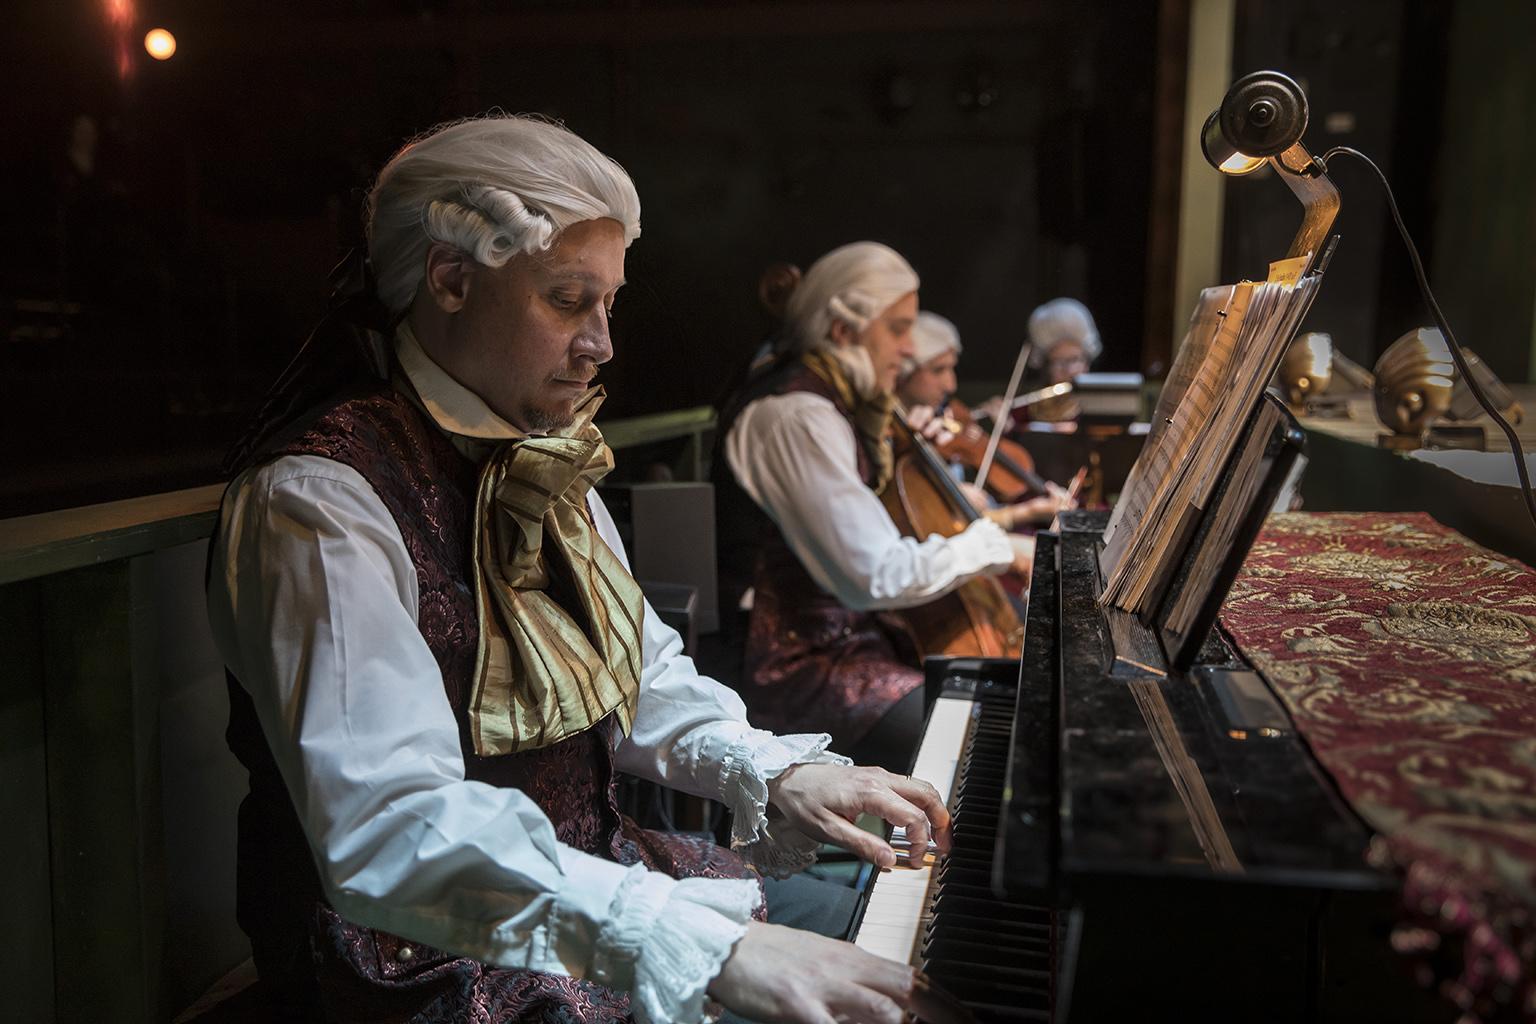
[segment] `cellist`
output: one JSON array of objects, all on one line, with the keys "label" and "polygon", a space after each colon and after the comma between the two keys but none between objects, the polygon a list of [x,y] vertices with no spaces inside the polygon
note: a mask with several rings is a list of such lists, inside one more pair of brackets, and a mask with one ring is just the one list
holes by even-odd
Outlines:
[{"label": "cellist", "polygon": [[954,537],[903,538],[877,495],[893,467],[888,434],[897,377],[913,353],[911,331],[917,315],[919,277],[900,253],[875,242],[855,242],[817,259],[789,298],[785,311],[785,346],[781,355],[747,382],[722,408],[714,464],[724,602],[750,603],[740,689],[754,723],[766,728],[812,727],[832,734],[835,748],[862,762],[903,770],[922,732],[921,670],[907,636],[882,612],[925,604],[978,574],[999,574],[1015,566],[1015,548],[1001,527],[981,518]]}]

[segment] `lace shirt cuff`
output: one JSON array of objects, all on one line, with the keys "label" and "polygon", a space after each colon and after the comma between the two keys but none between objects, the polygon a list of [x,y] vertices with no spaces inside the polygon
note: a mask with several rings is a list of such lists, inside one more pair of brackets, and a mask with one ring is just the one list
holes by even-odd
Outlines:
[{"label": "lace shirt cuff", "polygon": [[781,822],[771,822],[768,816],[768,782],[792,766],[807,763],[851,764],[850,759],[826,750],[831,741],[827,734],[797,734],[781,736],[753,729],[734,743],[722,761],[721,798],[733,812],[732,847],[760,872],[773,878],[785,878],[813,864],[819,843]]},{"label": "lace shirt cuff", "polygon": [[758,881],[697,878],[679,880],[636,866],[616,893],[610,919],[599,935],[593,963],[593,981],[631,993],[631,1011],[642,1024],[691,1023],[702,1019],[706,987],[719,973],[762,898]]}]

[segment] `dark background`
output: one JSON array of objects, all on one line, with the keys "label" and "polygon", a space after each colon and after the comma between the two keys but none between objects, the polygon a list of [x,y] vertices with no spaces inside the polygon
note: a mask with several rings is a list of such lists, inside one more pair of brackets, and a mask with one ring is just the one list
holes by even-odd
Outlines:
[{"label": "dark background", "polygon": [[[380,2],[68,0],[24,8],[1,49],[5,247],[0,262],[0,517],[214,481],[218,459],[324,307],[327,269],[361,237],[360,204],[374,173],[404,139],[441,121],[495,108],[551,114],[627,166],[640,190],[644,221],[617,310],[606,419],[713,402],[770,326],[754,295],[758,273],[776,259],[806,265],[832,246],[867,236],[895,245],[923,275],[922,303],[955,319],[967,344],[962,376],[975,383],[1005,379],[1035,304],[1066,293],[1092,307],[1106,344],[1101,368],[1159,370],[1173,341],[1168,335],[1188,0],[931,0],[878,3]],[[1530,5],[1389,0],[1356,4],[1239,2],[1233,69],[1279,66],[1304,79],[1314,108],[1310,147],[1352,143],[1378,156],[1436,272],[1448,275],[1447,312],[1475,322],[1473,345],[1508,379],[1525,379],[1531,339],[1536,215],[1528,173],[1509,153],[1532,155],[1533,77],[1514,41],[1536,37]],[[1399,333],[1425,320],[1375,186],[1363,172],[1338,168],[1344,241],[1310,321],[1367,364]],[[1257,275],[1286,245],[1300,210],[1278,182],[1243,179],[1227,186],[1223,276]],[[180,47],[170,62],[150,61],[141,39],[155,25],[172,29]],[[88,172],[67,155],[82,131],[97,136]],[[1329,130],[1324,112],[1351,112],[1353,129]],[[1452,237],[1465,258],[1437,259],[1441,238]]]}]

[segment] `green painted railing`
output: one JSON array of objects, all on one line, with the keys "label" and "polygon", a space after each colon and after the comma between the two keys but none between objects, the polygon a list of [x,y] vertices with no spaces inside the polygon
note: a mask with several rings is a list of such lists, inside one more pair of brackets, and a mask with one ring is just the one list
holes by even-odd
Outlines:
[{"label": "green painted railing", "polygon": [[[128,558],[211,536],[223,485],[217,484],[0,521],[0,585],[44,576],[102,562]],[[688,440],[676,469],[682,479],[701,479],[708,435],[715,429],[715,414],[712,407],[704,406],[600,423],[606,441],[617,451],[680,439]]]}]

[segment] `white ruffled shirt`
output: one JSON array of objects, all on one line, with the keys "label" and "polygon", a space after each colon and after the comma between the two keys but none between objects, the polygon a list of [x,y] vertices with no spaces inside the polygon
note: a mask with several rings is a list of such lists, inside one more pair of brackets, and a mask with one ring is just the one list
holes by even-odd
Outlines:
[{"label": "white ruffled shirt", "polygon": [[[540,808],[523,792],[466,780],[459,731],[434,659],[416,624],[418,579],[397,527],[381,500],[357,471],[321,456],[286,456],[237,477],[226,495],[214,544],[208,594],[210,621],[222,657],[250,695],[311,846],[327,898],[349,920],[500,966],[568,974],[632,992],[636,1016],[653,1021],[695,1021],[701,1017],[706,985],[717,975],[760,899],[752,880],[674,879],[639,866],[622,865],[563,846]],[[776,736],[750,727],[738,695],[696,671],[677,634],[645,606],[641,692],[631,735],[612,734],[616,769],[726,803],[734,812],[733,842],[763,871],[782,876],[811,862],[816,844],[781,825],[769,835],[767,782],[796,763],[848,760],[827,752],[827,735]],[[491,440],[520,435],[429,359],[406,330],[396,343],[403,367],[437,424],[454,433]],[[588,500],[600,536],[629,564],[611,516],[595,493]]]},{"label": "white ruffled shirt", "polygon": [[845,606],[854,610],[899,609],[930,602],[976,574],[998,574],[1012,567],[1014,552],[1005,530],[983,517],[952,538],[932,535],[923,540],[902,536],[880,500],[859,477],[856,435],[845,417],[829,399],[805,391],[759,398],[740,411],[722,447],[738,483],[771,518],[811,577]]}]

